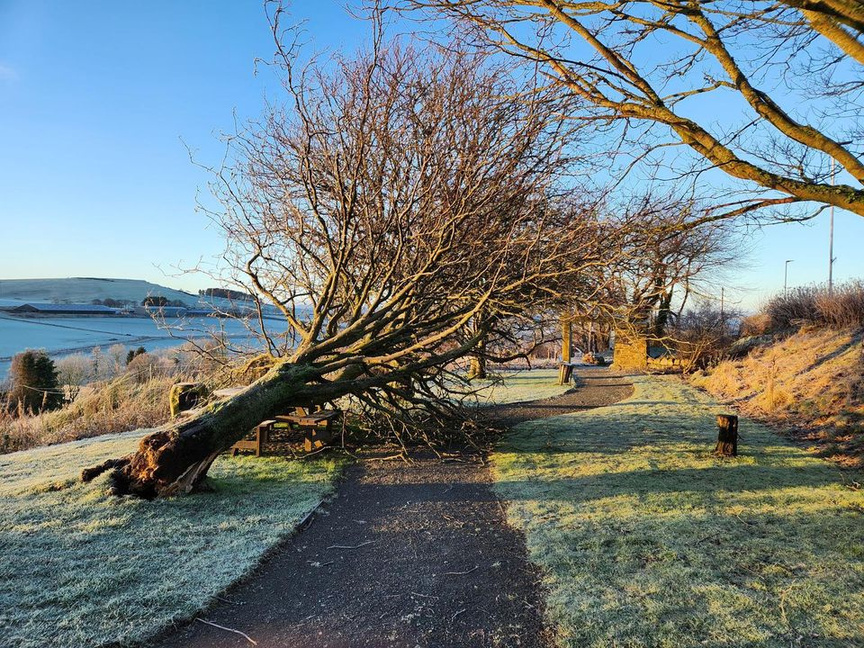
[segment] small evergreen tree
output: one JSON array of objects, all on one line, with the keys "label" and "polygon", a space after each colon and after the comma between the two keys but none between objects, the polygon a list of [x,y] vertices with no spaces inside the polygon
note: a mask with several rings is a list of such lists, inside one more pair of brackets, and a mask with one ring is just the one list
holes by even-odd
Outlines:
[{"label": "small evergreen tree", "polygon": [[140,346],[135,350],[129,350],[126,356],[126,365],[128,366],[132,361],[132,360],[138,356],[146,353],[146,349],[142,346]]},{"label": "small evergreen tree", "polygon": [[59,387],[56,367],[53,362],[43,350],[27,350],[13,357],[10,376],[12,388],[9,393],[9,406],[14,411],[35,413],[58,408],[63,405],[63,394]]}]

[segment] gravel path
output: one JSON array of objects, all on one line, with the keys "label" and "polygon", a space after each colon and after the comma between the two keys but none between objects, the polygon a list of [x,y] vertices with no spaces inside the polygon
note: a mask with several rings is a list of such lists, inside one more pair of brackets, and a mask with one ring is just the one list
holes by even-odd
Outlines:
[{"label": "gravel path", "polygon": [[[223,627],[244,632],[261,647],[436,646],[550,646],[552,637],[543,625],[543,598],[536,569],[528,561],[522,535],[507,525],[504,509],[491,488],[491,476],[482,459],[441,460],[430,454],[420,454],[407,463],[401,461],[363,460],[348,469],[336,496],[319,510],[308,527],[285,542],[253,575],[224,594],[221,602],[156,645],[165,648],[194,647],[220,648],[253,646],[246,638]],[[580,370],[578,388],[553,399],[489,408],[489,421],[499,426],[610,404],[628,396],[633,389],[626,378],[604,369]]]}]

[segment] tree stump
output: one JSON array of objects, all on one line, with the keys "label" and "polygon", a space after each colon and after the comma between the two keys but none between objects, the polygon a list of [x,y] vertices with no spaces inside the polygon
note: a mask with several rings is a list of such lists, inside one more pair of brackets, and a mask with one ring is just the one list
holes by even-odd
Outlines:
[{"label": "tree stump", "polygon": [[718,433],[718,441],[715,450],[716,454],[722,456],[737,456],[738,424],[738,416],[734,415],[723,414],[717,415]]}]

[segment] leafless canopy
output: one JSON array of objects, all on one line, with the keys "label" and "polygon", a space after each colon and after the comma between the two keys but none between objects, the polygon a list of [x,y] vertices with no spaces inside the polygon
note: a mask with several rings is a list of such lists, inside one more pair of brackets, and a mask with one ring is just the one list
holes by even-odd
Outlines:
[{"label": "leafless canopy", "polygon": [[607,279],[603,283],[602,307],[617,323],[618,329],[631,329],[632,333],[651,336],[656,341],[673,340],[667,327],[689,305],[687,301],[705,299],[710,291],[711,282],[718,279],[722,272],[740,262],[746,248],[738,231],[722,220],[705,222],[706,206],[687,198],[668,193],[656,194],[649,193],[634,198],[616,209],[616,230],[618,234],[619,253],[615,263],[609,266]]},{"label": "leafless canopy", "polygon": [[[711,166],[764,191],[728,208],[725,215],[733,216],[766,206],[810,201],[840,207],[864,216],[861,94],[864,82],[864,6],[857,0],[638,0],[634,1],[502,0],[408,0],[405,4],[448,16],[473,26],[481,42],[541,66],[567,93],[583,102],[583,108],[571,116],[591,122],[591,127],[610,129],[636,147],[683,146]],[[841,175],[835,187],[830,180],[832,163]]]},{"label": "leafless canopy", "polygon": [[[397,422],[447,406],[441,390],[451,385],[441,378],[446,367],[525,312],[551,309],[606,261],[600,243],[603,228],[592,211],[558,199],[558,181],[569,163],[562,148],[562,99],[524,86],[509,70],[481,55],[385,42],[379,22],[369,51],[353,59],[318,60],[299,70],[296,50],[277,41],[287,100],[230,140],[229,162],[218,172],[216,188],[223,207],[213,215],[228,240],[226,259],[259,303],[262,323],[265,304],[281,313],[281,330],[265,325],[266,352],[259,360],[269,371],[240,393],[144,438],[135,454],[86,471],[87,480],[110,468],[115,491],[150,497],[189,492],[200,484],[214,459],[255,425],[294,405],[320,404],[349,394]],[[273,15],[278,37],[281,9]]]},{"label": "leafless canopy", "polygon": [[354,60],[338,59],[297,69],[295,49],[279,49],[289,100],[232,140],[232,157],[238,161],[221,172],[219,190],[224,209],[215,216],[230,243],[227,257],[252,292],[279,310],[285,319],[280,331],[266,326],[269,356],[313,368],[320,379],[317,395],[347,391],[368,399],[372,393],[398,392],[400,400],[410,396],[395,379],[419,383],[496,331],[510,317],[551,307],[582,275],[603,262],[598,244],[600,228],[590,209],[559,200],[560,181],[569,164],[562,147],[562,98],[542,90],[527,91],[506,66],[460,48],[434,49],[384,42],[379,30],[368,53]]}]

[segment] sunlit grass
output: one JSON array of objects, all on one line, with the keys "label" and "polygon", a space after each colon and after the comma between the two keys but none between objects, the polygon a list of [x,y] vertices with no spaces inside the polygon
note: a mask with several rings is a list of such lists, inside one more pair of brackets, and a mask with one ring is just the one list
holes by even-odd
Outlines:
[{"label": "sunlit grass", "polygon": [[558,369],[535,369],[533,370],[518,370],[501,372],[497,380],[482,381],[476,380],[471,383],[474,388],[483,387],[478,393],[478,400],[480,404],[505,404],[543,399],[560,395],[572,388],[572,385],[558,385]]},{"label": "sunlit grass", "polygon": [[740,458],[724,459],[713,457],[718,407],[704,395],[674,379],[638,377],[634,395],[622,404],[520,425],[494,459],[496,490],[507,501],[510,522],[525,530],[531,559],[542,566],[549,592],[548,615],[564,646],[864,646],[864,494],[834,467],[790,445],[762,427],[742,420]]},{"label": "sunlit grass", "polygon": [[87,485],[77,480],[82,468],[111,457],[122,456],[134,448],[143,431],[139,431],[0,456],[0,611],[1,645],[19,648],[55,646],[97,646],[115,642],[125,644],[143,640],[176,620],[190,617],[228,585],[250,571],[266,551],[291,532],[301,518],[332,489],[339,466],[335,460],[287,461],[281,458],[219,458],[211,469],[212,493],[152,502],[108,496],[104,476]]}]

